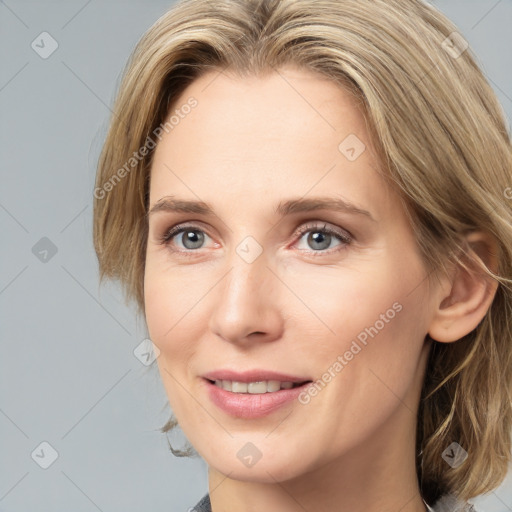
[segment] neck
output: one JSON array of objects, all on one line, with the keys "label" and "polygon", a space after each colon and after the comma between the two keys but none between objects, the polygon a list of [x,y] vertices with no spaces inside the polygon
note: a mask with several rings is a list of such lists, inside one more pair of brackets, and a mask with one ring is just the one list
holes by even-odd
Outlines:
[{"label": "neck", "polygon": [[407,406],[400,404],[394,414],[373,437],[351,451],[325,464],[299,476],[282,481],[270,477],[270,482],[239,481],[230,478],[209,467],[209,486],[212,512],[259,512],[263,510],[278,510],[282,512],[302,512],[307,511],[326,512],[423,512],[427,510],[420,494],[415,465],[416,415]]}]

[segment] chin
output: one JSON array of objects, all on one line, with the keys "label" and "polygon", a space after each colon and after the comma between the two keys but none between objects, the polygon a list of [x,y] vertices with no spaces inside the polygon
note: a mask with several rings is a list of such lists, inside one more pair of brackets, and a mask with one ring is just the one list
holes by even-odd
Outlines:
[{"label": "chin", "polygon": [[[289,456],[281,456],[275,457],[277,450],[272,450],[274,456],[267,459],[262,455],[260,459],[255,462],[248,461],[244,463],[243,456],[239,458],[237,455],[238,448],[236,451],[227,450],[220,454],[212,454],[212,453],[201,455],[210,467],[222,474],[232,479],[240,481],[264,483],[273,483],[286,481],[295,478],[308,471],[308,468],[303,459],[299,458],[296,459]],[[233,452],[233,457],[229,454]]]},{"label": "chin", "polygon": [[289,469],[292,464],[289,460],[284,460],[278,465],[272,465],[266,464],[261,461],[251,468],[242,468],[238,465],[229,464],[213,466],[216,470],[234,480],[257,483],[272,484],[289,480],[297,476],[297,470],[295,467],[293,472]]}]

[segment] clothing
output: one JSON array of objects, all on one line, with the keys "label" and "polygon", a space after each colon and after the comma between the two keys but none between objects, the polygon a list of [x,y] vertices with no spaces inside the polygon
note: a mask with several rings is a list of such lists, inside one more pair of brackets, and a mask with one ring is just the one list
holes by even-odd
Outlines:
[{"label": "clothing", "polygon": [[436,502],[432,508],[426,505],[430,512],[478,512],[472,504],[468,502],[463,502],[459,500],[452,494],[445,494]]},{"label": "clothing", "polygon": [[211,512],[211,506],[208,492],[192,509],[189,509],[189,512]]},{"label": "clothing", "polygon": [[[425,503],[429,512],[478,512],[473,505],[467,502],[463,502],[456,499],[454,495],[450,494],[445,494],[431,507]],[[206,494],[195,506],[190,512],[211,512],[211,502],[210,504],[209,494]]]}]

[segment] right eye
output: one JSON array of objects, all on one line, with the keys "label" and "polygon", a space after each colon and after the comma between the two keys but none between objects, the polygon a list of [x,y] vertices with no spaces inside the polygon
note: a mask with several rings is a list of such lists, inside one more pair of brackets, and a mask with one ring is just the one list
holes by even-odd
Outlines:
[{"label": "right eye", "polygon": [[[170,247],[173,251],[186,253],[188,250],[193,252],[197,249],[201,249],[206,237],[210,238],[203,230],[196,226],[192,225],[178,225],[167,230],[161,238],[159,243]],[[181,240],[182,248],[176,249],[170,246],[175,244],[174,239]]]}]

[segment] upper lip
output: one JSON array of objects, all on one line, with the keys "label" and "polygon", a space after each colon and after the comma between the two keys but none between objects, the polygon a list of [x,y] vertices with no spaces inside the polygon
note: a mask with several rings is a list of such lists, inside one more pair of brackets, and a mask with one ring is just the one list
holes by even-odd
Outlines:
[{"label": "upper lip", "polygon": [[248,370],[243,372],[226,369],[212,371],[202,375],[204,379],[213,380],[226,380],[240,382],[257,382],[273,380],[283,382],[303,383],[312,380],[306,377],[295,376],[287,374],[260,369],[256,369]]}]

